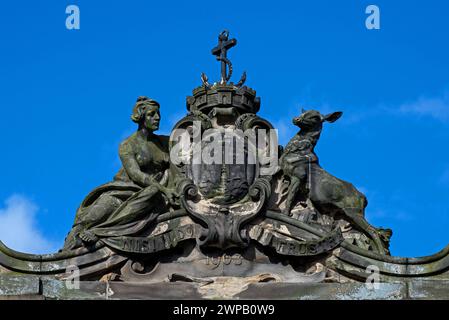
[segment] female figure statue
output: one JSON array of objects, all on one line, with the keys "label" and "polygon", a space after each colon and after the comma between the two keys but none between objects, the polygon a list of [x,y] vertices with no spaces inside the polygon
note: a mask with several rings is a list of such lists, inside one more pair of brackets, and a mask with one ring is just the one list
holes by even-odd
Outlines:
[{"label": "female figure statue", "polygon": [[138,233],[145,226],[156,218],[158,214],[168,211],[171,204],[175,205],[175,193],[169,188],[173,183],[170,178],[169,165],[168,136],[158,136],[153,133],[159,129],[160,115],[160,106],[158,102],[147,97],[139,97],[135,105],[131,119],[138,124],[138,130],[119,145],[119,154],[123,166],[111,182],[101,186],[92,191],[85,199],[78,210],[73,227],[66,239],[63,250],[69,250],[85,245],[93,244],[102,237],[133,235]]}]

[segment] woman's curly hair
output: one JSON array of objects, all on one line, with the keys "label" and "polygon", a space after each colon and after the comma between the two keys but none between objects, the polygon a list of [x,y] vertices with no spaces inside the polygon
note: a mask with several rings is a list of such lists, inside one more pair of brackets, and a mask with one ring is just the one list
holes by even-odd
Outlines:
[{"label": "woman's curly hair", "polygon": [[131,116],[132,121],[139,124],[140,125],[146,113],[149,109],[155,108],[159,109],[160,105],[158,102],[152,99],[145,96],[139,96],[133,109],[133,112]]}]

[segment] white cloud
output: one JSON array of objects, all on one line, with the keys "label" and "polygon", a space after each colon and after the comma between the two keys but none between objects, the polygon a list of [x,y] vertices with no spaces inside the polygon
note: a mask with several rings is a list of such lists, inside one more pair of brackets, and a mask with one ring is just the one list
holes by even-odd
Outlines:
[{"label": "white cloud", "polygon": [[9,247],[14,250],[29,253],[54,253],[58,248],[57,244],[45,238],[37,227],[36,219],[36,215],[39,209],[37,205],[30,200],[23,196],[15,194],[8,198],[5,202],[5,206],[0,209],[0,240]]},{"label": "white cloud", "polygon": [[[449,92],[447,89],[442,95],[431,97],[421,96],[420,98],[397,105],[382,103],[370,108],[365,107],[356,109],[349,108],[344,117],[342,118],[341,123],[347,125],[358,125],[365,120],[374,118],[380,116],[388,116],[401,117],[403,116],[428,117],[443,123],[449,123]],[[333,110],[330,108],[326,105],[327,110]]]},{"label": "white cloud", "polygon": [[405,103],[399,107],[399,112],[403,114],[414,114],[420,116],[428,116],[440,121],[445,122],[449,122],[449,93],[446,92],[442,97],[431,97],[433,98],[426,97],[422,97],[414,102],[410,103]]}]

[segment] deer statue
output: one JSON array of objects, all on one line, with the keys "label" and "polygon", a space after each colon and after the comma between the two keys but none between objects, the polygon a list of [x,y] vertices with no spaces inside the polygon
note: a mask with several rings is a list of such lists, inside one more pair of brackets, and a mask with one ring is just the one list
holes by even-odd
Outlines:
[{"label": "deer statue", "polygon": [[384,254],[388,252],[385,243],[391,235],[391,230],[376,229],[367,222],[364,216],[364,212],[367,205],[367,198],[351,184],[333,176],[320,167],[318,158],[314,151],[322,130],[324,122],[333,123],[342,116],[342,111],[324,115],[317,111],[311,110],[307,111],[303,110],[301,116],[293,118],[293,124],[299,127],[300,131],[289,141],[280,159],[280,165],[285,176],[290,178],[285,211],[289,216],[301,189],[305,191],[305,195],[319,211],[330,214],[343,216],[349,220],[354,226],[372,239],[379,253]]}]

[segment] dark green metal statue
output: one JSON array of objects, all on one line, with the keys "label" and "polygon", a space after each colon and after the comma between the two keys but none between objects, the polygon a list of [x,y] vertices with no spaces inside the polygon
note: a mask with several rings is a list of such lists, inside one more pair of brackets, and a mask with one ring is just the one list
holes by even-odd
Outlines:
[{"label": "dark green metal statue", "polygon": [[[138,97],[131,119],[138,124],[138,131],[121,143],[119,151],[120,158],[123,166],[112,182],[101,186],[92,191],[83,202],[77,212],[73,228],[67,237],[64,246],[64,251],[96,242],[99,237],[123,235],[138,232],[143,225],[143,221],[147,223],[153,220],[157,214],[167,209],[170,205],[175,203],[175,193],[167,187],[169,180],[169,168],[168,137],[154,134],[159,128],[160,116],[160,107],[158,102],[146,97]],[[126,231],[122,230],[123,225],[127,226]],[[152,213],[148,216],[144,216],[145,213]]]}]

